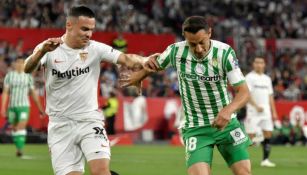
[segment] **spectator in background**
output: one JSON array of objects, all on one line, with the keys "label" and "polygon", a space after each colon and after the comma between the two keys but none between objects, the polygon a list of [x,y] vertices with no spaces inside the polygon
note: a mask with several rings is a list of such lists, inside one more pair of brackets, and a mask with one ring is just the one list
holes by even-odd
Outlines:
[{"label": "spectator in background", "polygon": [[292,139],[291,141],[291,134],[293,127],[290,122],[288,117],[287,116],[283,116],[282,120],[282,124],[280,128],[276,129],[277,130],[275,140],[274,138],[274,143],[277,144],[294,144],[293,141]]},{"label": "spectator in background", "polygon": [[301,144],[305,144],[305,139],[303,133],[302,126],[301,126],[299,121],[297,120],[295,124],[296,125],[291,124],[291,123],[288,116],[284,116],[283,115],[281,128],[277,128],[275,132],[276,132],[276,135],[274,141],[275,144],[290,145]]},{"label": "spectator in background", "polygon": [[127,42],[123,37],[122,33],[120,32],[119,31],[117,38],[115,38],[112,42],[112,44],[113,48],[118,50],[124,53],[128,52],[127,51],[127,46],[128,46]]},{"label": "spectator in background", "polygon": [[118,107],[119,103],[117,97],[116,98],[116,93],[113,91],[110,92],[110,96],[107,100],[107,102],[106,106],[103,107],[103,111],[104,115],[106,118],[106,128],[107,134],[112,135],[116,134],[115,133],[115,126],[116,116],[118,111]]},{"label": "spectator in background", "polygon": [[[194,14],[205,15],[209,22],[215,26],[213,35],[215,39],[225,41],[229,36],[235,38],[234,47],[238,46],[237,51],[242,71],[249,70],[248,61],[251,56],[258,54],[259,50],[262,52],[260,45],[255,38],[288,38],[290,37],[307,39],[307,14],[304,1],[296,1],[290,4],[291,1],[285,0],[278,3],[275,1],[257,1],[247,0],[243,1],[231,0],[223,0],[219,1],[211,0],[201,1],[171,0],[163,1],[159,0],[131,1],[94,0],[87,1],[83,0],[35,1],[31,0],[29,4],[24,1],[18,1],[10,4],[8,0],[0,1],[0,25],[5,27],[28,28],[62,28],[65,24],[65,9],[73,4],[80,3],[87,4],[92,7],[97,14],[97,30],[102,31],[113,31],[120,28],[122,32],[143,33],[152,33],[156,34],[165,33],[173,33],[177,34],[177,39],[181,39],[181,27],[180,25],[185,17]],[[299,76],[303,82],[298,86],[303,99],[307,99],[307,81],[306,64],[307,62],[306,51],[302,50],[297,50],[285,49],[282,51],[279,50],[272,55],[272,68],[268,62],[268,67],[279,74],[275,80],[274,85],[274,90],[278,79],[283,86],[278,85],[277,89],[282,92],[275,93],[275,97],[279,99],[283,98],[283,92],[293,81],[294,77]],[[0,42],[0,57],[4,57],[5,62],[9,65],[16,57],[20,55],[20,47],[7,43],[3,45]],[[152,90],[146,90],[146,94],[155,96],[159,95],[164,96],[162,86],[153,79],[152,84],[150,84]],[[244,44],[237,43],[237,41],[243,40]],[[171,87],[176,88],[172,82]],[[289,69],[282,72],[279,70]],[[233,7],[228,9],[224,7]],[[194,9],[192,13],[190,9]],[[165,82],[159,80],[157,82]]]},{"label": "spectator in background", "polygon": [[277,82],[278,83],[274,86],[275,98],[279,99],[283,98],[283,93],[285,89],[283,82],[281,79],[278,79]]},{"label": "spectator in background", "polygon": [[103,75],[101,75],[100,78],[100,85],[101,95],[104,97],[108,98],[110,97],[110,93],[115,90],[114,86],[112,85],[112,81],[107,77]]},{"label": "spectator in background", "polygon": [[288,100],[295,101],[297,101],[301,99],[300,93],[301,95],[300,89],[297,87],[296,83],[291,83],[293,84],[290,84],[288,88],[283,92],[283,96]]}]

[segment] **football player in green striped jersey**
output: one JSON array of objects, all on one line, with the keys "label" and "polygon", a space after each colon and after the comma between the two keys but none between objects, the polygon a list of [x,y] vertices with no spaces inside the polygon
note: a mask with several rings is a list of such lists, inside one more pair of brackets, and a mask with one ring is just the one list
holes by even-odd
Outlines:
[{"label": "football player in green striped jersey", "polygon": [[[29,92],[30,93],[40,112],[40,113],[44,115],[44,111],[34,87],[34,83],[32,75],[24,73],[24,60],[22,57],[18,57],[14,63],[14,70],[7,73],[4,80],[4,86],[2,95],[1,112],[1,117],[7,117],[9,122],[12,126],[12,133],[13,141],[17,149],[16,155],[21,158],[23,154],[23,149],[25,145],[26,139],[26,127],[29,116],[29,110],[30,104],[28,96]],[[7,101],[9,100],[8,109],[7,106]]]},{"label": "football player in green striped jersey", "polygon": [[[251,175],[251,165],[248,153],[247,148],[251,143],[243,128],[238,121],[236,117],[236,111],[246,104],[249,98],[249,91],[242,73],[239,66],[234,50],[227,44],[211,39],[212,30],[207,23],[204,17],[197,16],[193,16],[186,19],[182,27],[185,41],[179,42],[172,44],[157,58],[150,58],[145,64],[145,69],[138,72],[131,73],[130,76],[120,79],[123,86],[127,86],[135,84],[147,76],[150,72],[154,72],[165,69],[170,66],[176,69],[178,78],[181,100],[183,107],[183,113],[185,120],[181,130],[186,149],[186,162],[189,175],[209,175],[212,161],[213,148],[216,146],[230,168],[235,175]],[[231,101],[227,89],[228,83],[232,86],[236,92],[235,98]]]}]

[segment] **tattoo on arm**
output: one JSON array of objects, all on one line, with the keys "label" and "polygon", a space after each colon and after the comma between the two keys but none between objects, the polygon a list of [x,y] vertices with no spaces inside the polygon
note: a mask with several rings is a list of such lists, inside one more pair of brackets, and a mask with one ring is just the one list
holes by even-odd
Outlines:
[{"label": "tattoo on arm", "polygon": [[44,55],[44,53],[40,50],[38,50],[35,52],[27,58],[25,65],[25,70],[23,70],[27,73],[30,73],[34,71],[39,63],[39,62]]}]

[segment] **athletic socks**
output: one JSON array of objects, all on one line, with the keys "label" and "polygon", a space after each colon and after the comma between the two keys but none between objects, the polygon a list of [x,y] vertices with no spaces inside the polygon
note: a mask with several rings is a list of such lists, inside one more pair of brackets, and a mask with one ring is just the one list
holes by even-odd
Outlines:
[{"label": "athletic socks", "polygon": [[270,142],[270,139],[265,138],[263,142],[262,141],[263,153],[263,160],[269,159],[268,158],[270,154],[271,148]]},{"label": "athletic socks", "polygon": [[26,140],[26,131],[25,129],[23,130],[13,131],[12,134],[13,139],[13,143],[14,143],[19,153],[21,153],[21,150],[24,148]]}]

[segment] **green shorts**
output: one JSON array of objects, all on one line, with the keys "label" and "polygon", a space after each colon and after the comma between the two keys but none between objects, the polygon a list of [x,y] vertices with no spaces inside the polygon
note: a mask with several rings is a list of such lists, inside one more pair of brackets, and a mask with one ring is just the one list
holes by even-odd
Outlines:
[{"label": "green shorts", "polygon": [[189,167],[195,163],[202,162],[207,162],[211,167],[214,146],[216,145],[220,153],[229,166],[236,162],[249,159],[249,155],[247,151],[247,146],[251,145],[251,141],[245,132],[244,128],[242,127],[237,119],[232,119],[227,126],[223,131],[210,127],[212,126],[202,127],[188,128],[182,129],[182,134],[186,149],[186,163],[188,167]]},{"label": "green shorts", "polygon": [[10,107],[8,110],[8,122],[13,125],[18,123],[22,121],[27,121],[29,117],[29,107]]}]

